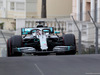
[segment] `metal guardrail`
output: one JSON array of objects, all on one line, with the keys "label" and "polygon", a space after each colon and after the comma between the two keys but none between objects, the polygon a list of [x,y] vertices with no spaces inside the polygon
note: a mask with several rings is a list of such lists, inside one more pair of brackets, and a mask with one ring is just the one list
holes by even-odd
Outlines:
[{"label": "metal guardrail", "polygon": [[15,32],[4,30],[0,30],[1,34],[0,32],[0,57],[6,57],[7,55],[7,47],[6,49],[7,45],[6,47],[7,44],[6,43],[8,38],[9,38],[14,35]]}]

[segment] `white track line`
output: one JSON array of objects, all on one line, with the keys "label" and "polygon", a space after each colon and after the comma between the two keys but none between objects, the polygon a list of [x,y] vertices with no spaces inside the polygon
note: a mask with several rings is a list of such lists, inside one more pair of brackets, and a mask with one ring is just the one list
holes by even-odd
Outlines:
[{"label": "white track line", "polygon": [[100,73],[86,73],[86,75],[100,75]]},{"label": "white track line", "polygon": [[37,64],[34,64],[35,66],[41,74],[41,75],[45,75],[44,74],[40,68],[39,68]]}]

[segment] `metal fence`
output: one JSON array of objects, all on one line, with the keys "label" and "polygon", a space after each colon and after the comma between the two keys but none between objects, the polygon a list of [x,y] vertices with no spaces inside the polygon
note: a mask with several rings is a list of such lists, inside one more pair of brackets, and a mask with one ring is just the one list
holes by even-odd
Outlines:
[{"label": "metal fence", "polygon": [[[93,10],[84,12],[79,14],[75,14],[75,12],[72,16],[74,17],[75,21],[79,21],[81,24],[81,28],[79,27],[80,30],[82,35],[80,36],[82,37],[78,37],[82,39],[81,42],[82,44],[83,42],[89,45],[87,48],[85,46],[85,51],[82,47],[80,48],[84,50],[82,51],[81,49],[81,53],[89,53],[89,54],[93,53],[94,54],[95,53],[96,54],[100,53],[100,14],[98,13],[100,10],[99,9],[97,10]],[[87,41],[85,40],[84,42],[83,39],[85,39],[86,38],[89,40]],[[86,37],[86,33],[87,35],[89,37]],[[84,35],[85,33],[85,37]]]}]

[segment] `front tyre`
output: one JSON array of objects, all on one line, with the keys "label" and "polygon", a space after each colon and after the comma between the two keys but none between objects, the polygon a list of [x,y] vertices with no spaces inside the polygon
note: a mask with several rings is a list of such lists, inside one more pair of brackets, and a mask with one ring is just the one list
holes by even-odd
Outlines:
[{"label": "front tyre", "polygon": [[7,53],[8,57],[13,56],[22,56],[22,53],[18,52],[16,52],[15,53],[14,48],[17,48],[22,47],[22,37],[18,35],[16,35],[14,36],[9,39],[8,38],[7,45]]},{"label": "front tyre", "polygon": [[10,39],[8,39],[7,42],[7,55],[8,57],[12,56],[11,51],[10,47],[11,49]]},{"label": "front tyre", "polygon": [[66,52],[66,54],[71,55],[75,55],[76,53],[76,44],[75,35],[73,34],[66,34],[62,37],[64,38],[64,42],[65,46],[75,46],[75,49],[70,51]]}]

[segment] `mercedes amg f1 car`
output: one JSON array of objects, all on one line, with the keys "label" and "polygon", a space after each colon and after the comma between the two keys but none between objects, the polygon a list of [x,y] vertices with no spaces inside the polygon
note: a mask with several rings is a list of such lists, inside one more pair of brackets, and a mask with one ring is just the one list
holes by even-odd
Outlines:
[{"label": "mercedes amg f1 car", "polygon": [[47,54],[54,53],[58,55],[61,54],[74,54],[72,55],[76,54],[76,43],[74,34],[65,34],[61,36],[57,35],[61,32],[57,31],[56,30],[55,32],[53,27],[48,27],[40,24],[35,28],[22,28],[21,31],[21,36],[19,35],[15,35],[8,39],[7,42],[7,55],[10,56],[22,56],[22,53],[34,54],[34,55],[38,54],[36,55],[41,54]]}]

